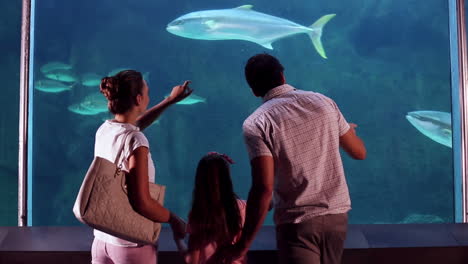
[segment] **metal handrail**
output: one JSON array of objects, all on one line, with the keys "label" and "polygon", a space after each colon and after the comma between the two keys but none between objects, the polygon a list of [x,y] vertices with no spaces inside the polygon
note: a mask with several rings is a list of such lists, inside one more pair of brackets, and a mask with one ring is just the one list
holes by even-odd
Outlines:
[{"label": "metal handrail", "polygon": [[27,180],[28,172],[28,139],[29,95],[29,80],[30,48],[31,16],[31,0],[22,0],[22,16],[21,39],[20,76],[20,102],[19,109],[19,142],[18,165],[18,226],[27,226],[27,190],[28,184]]},{"label": "metal handrail", "polygon": [[456,6],[457,18],[458,55],[459,77],[459,101],[460,105],[459,112],[460,110],[461,142],[461,159],[460,163],[461,167],[462,195],[462,210],[463,216],[462,220],[465,224],[468,219],[467,212],[468,214],[467,187],[467,175],[468,163],[467,159],[468,143],[468,102],[467,98],[468,72],[468,58],[467,47],[466,32],[465,9],[464,0],[457,0]]}]

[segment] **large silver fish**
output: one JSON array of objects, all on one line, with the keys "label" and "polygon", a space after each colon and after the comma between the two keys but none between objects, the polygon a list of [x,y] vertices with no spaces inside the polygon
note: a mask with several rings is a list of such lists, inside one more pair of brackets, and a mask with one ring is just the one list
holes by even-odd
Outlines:
[{"label": "large silver fish", "polygon": [[322,28],[335,14],[324,15],[309,27],[306,27],[285,19],[258,12],[252,10],[252,5],[245,5],[231,9],[209,10],[194,12],[181,16],[168,24],[167,29],[170,33],[183,37],[194,39],[209,40],[244,40],[256,43],[268,49],[273,49],[272,43],[280,39],[293,35],[303,33],[307,34],[311,39],[314,46],[317,51],[323,58],[327,58],[321,42]]},{"label": "large silver fish", "polygon": [[423,134],[436,142],[451,148],[452,146],[452,133],[451,118],[451,114],[447,112],[431,111],[413,111],[415,112],[410,112],[406,115],[406,119],[419,131]]}]

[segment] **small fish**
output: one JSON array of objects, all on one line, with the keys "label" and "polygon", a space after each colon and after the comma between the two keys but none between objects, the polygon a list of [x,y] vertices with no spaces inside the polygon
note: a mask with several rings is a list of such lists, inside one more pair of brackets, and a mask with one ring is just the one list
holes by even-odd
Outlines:
[{"label": "small fish", "polygon": [[[206,103],[206,98],[201,97],[194,94],[192,94],[183,100],[175,104],[184,105],[191,105],[199,103]],[[164,97],[167,98],[168,96],[168,95]]]},{"label": "small fish", "polygon": [[415,213],[407,216],[401,221],[397,223],[405,224],[416,223],[420,224],[423,223],[443,223],[448,222],[441,218],[440,216],[427,214],[421,214]]},{"label": "small fish", "polygon": [[78,77],[72,71],[63,69],[57,69],[45,73],[45,75],[47,78],[59,81],[68,82],[76,82],[78,81]]},{"label": "small fish", "polygon": [[451,118],[451,114],[447,112],[431,111],[414,111],[410,112],[406,115],[406,119],[419,131],[423,134],[436,142],[446,146],[452,148],[452,133]]},{"label": "small fish", "polygon": [[[107,76],[110,77],[114,76],[120,72],[123,71],[128,70],[133,68],[117,68],[109,72]],[[141,74],[143,75],[142,76],[144,80],[148,82],[149,80],[149,78],[150,72],[145,72]]]},{"label": "small fish", "polygon": [[262,13],[252,10],[252,5],[244,5],[239,7],[231,9],[207,10],[189,13],[182,16],[169,23],[167,27],[167,31],[176,35],[187,38],[205,40],[243,40],[256,43],[268,49],[273,49],[272,43],[280,39],[297,34],[305,33],[309,36],[316,50],[322,58],[327,58],[321,42],[322,31],[325,24],[336,15],[334,14],[324,15],[309,27],[306,27],[288,20]]},{"label": "small fish", "polygon": [[81,76],[81,84],[85,86],[91,87],[95,86],[99,86],[101,82],[102,76],[99,75],[94,73],[86,73]]},{"label": "small fish", "polygon": [[110,71],[107,76],[110,77],[115,75],[122,71],[128,70],[133,68],[126,68],[120,67],[122,68],[116,68]]},{"label": "small fish", "polygon": [[50,62],[42,66],[41,66],[40,70],[42,73],[46,73],[55,70],[68,70],[72,69],[72,67],[71,65],[56,61],[52,62]]},{"label": "small fish", "polygon": [[70,85],[62,83],[58,81],[53,80],[49,80],[43,79],[45,80],[41,80],[35,81],[34,85],[34,89],[44,92],[51,93],[59,93],[65,91],[71,90],[73,86],[74,85]]},{"label": "small fish", "polygon": [[96,115],[102,113],[108,112],[107,100],[105,98],[100,92],[96,92],[88,95],[81,101],[77,103],[70,105],[68,108],[69,111],[82,115]]},{"label": "small fish", "polygon": [[107,112],[108,110],[108,102],[102,93],[98,92],[87,95],[80,104],[83,107],[93,112],[99,112],[97,113]]},{"label": "small fish", "polygon": [[69,106],[68,105],[68,110],[74,113],[82,115],[96,115],[100,113],[101,112],[95,112],[88,109],[82,106],[80,105],[82,104],[76,103],[78,104],[73,104]]}]

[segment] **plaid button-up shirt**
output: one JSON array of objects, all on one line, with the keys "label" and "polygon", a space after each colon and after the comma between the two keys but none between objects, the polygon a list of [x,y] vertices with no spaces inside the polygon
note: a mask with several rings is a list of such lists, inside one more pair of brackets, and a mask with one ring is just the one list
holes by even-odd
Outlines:
[{"label": "plaid button-up shirt", "polygon": [[339,149],[339,137],[346,133],[350,127],[333,100],[321,94],[307,91],[298,90],[286,83],[269,91],[263,98],[264,103],[244,121],[243,128],[244,137],[250,159],[261,156],[272,156],[274,160],[274,194],[273,198],[275,211],[274,218],[276,225],[288,223],[298,223],[319,215],[346,213],[351,209],[350,199]]}]

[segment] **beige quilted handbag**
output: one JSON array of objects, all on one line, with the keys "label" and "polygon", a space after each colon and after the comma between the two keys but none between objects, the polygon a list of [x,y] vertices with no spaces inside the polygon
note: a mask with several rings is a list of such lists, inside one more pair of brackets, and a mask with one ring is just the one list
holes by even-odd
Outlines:
[{"label": "beige quilted handbag", "polygon": [[[119,150],[117,157],[114,163],[106,159],[99,157],[95,157],[88,170],[78,194],[73,209],[74,214],[79,221],[96,229],[117,237],[140,244],[156,244],[161,228],[161,224],[148,219],[134,211],[129,201],[126,189],[125,180],[126,173],[120,169],[121,165],[117,166],[121,154],[129,134],[134,131],[130,131],[124,135],[123,143]],[[150,183],[150,191],[151,197],[162,205],[164,201],[165,186],[156,184]]]}]

